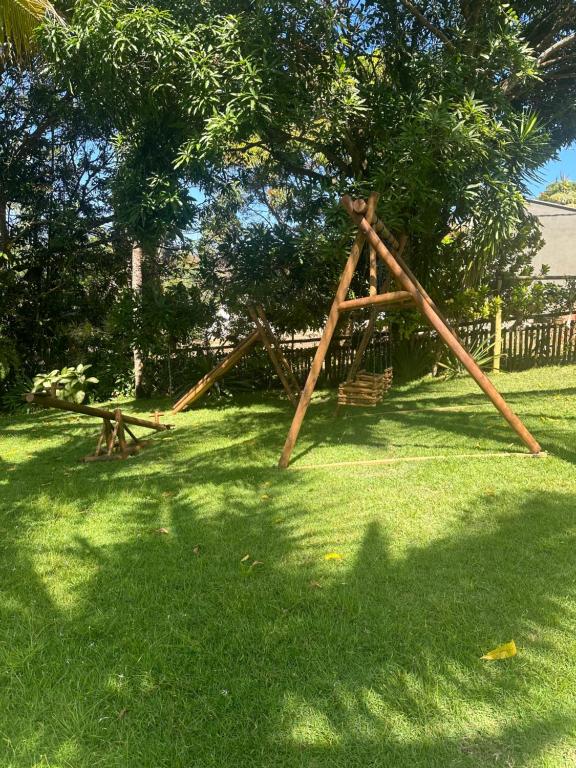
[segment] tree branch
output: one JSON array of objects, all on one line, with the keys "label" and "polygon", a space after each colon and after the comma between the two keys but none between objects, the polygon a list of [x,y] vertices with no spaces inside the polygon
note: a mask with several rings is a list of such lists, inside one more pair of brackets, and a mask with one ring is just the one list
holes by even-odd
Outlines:
[{"label": "tree branch", "polygon": [[566,37],[556,42],[545,50],[538,56],[537,63],[538,67],[542,65],[550,55],[556,52],[560,49],[563,48],[571,43],[576,41],[576,33],[572,33]]},{"label": "tree branch", "polygon": [[407,10],[408,10],[419,20],[421,24],[429,30],[433,35],[446,44],[449,49],[456,51],[456,47],[452,41],[447,37],[443,31],[430,22],[410,0],[401,0],[401,2]]},{"label": "tree branch", "polygon": [[324,184],[333,182],[333,177],[318,172],[300,165],[282,152],[273,152],[272,157],[283,164],[286,169],[297,176],[305,177],[319,182]]}]

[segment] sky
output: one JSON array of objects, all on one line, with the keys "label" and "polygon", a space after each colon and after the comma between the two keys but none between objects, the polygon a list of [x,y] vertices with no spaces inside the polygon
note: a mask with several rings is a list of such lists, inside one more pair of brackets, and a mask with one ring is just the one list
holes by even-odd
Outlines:
[{"label": "sky", "polygon": [[576,144],[570,147],[565,149],[560,152],[557,160],[551,161],[541,168],[540,175],[540,180],[530,185],[530,192],[533,197],[537,197],[546,187],[549,184],[562,176],[565,176],[572,180],[576,180]]}]

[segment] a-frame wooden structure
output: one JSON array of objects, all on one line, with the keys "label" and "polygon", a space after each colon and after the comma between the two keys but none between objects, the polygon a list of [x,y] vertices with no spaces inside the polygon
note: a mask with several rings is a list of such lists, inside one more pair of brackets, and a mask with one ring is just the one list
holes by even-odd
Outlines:
[{"label": "a-frame wooden structure", "polygon": [[241,359],[247,354],[256,342],[260,341],[264,346],[291,403],[296,407],[300,393],[300,387],[291,367],[282,350],[280,344],[269,323],[262,306],[251,307],[247,309],[256,327],[253,332],[240,343],[207,374],[177,401],[172,408],[172,412],[176,414],[182,411],[200,398]]},{"label": "a-frame wooden structure", "polygon": [[[402,306],[415,306],[473,378],[515,432],[534,455],[542,454],[541,447],[463,346],[455,332],[405,262],[402,256],[405,240],[398,241],[376,215],[377,194],[372,193],[367,201],[359,199],[354,201],[347,195],[341,199],[342,204],[359,228],[354,241],[337,290],[329,315],[306,382],[303,389],[279,462],[280,469],[287,467],[320,373],[341,312],[363,307],[387,309]],[[348,291],[365,243],[370,247],[370,296],[347,301]],[[376,259],[381,258],[401,290],[376,293]]]}]

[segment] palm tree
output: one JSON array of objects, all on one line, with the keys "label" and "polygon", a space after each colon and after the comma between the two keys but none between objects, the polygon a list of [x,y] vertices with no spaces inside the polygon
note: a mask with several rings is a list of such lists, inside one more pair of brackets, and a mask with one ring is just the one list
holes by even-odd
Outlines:
[{"label": "palm tree", "polygon": [[32,47],[33,41],[33,31],[47,14],[51,15],[55,18],[61,19],[49,0],[0,0],[0,45],[6,52],[7,48],[19,60],[28,53]]}]

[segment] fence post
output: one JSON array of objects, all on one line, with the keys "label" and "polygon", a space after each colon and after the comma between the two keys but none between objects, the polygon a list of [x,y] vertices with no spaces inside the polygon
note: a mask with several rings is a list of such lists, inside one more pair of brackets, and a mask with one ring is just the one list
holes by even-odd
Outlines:
[{"label": "fence post", "polygon": [[502,281],[499,277],[497,287],[497,294],[495,298],[496,311],[494,317],[494,331],[493,354],[493,364],[492,369],[494,373],[500,373],[502,348],[502,302],[501,293]]}]

